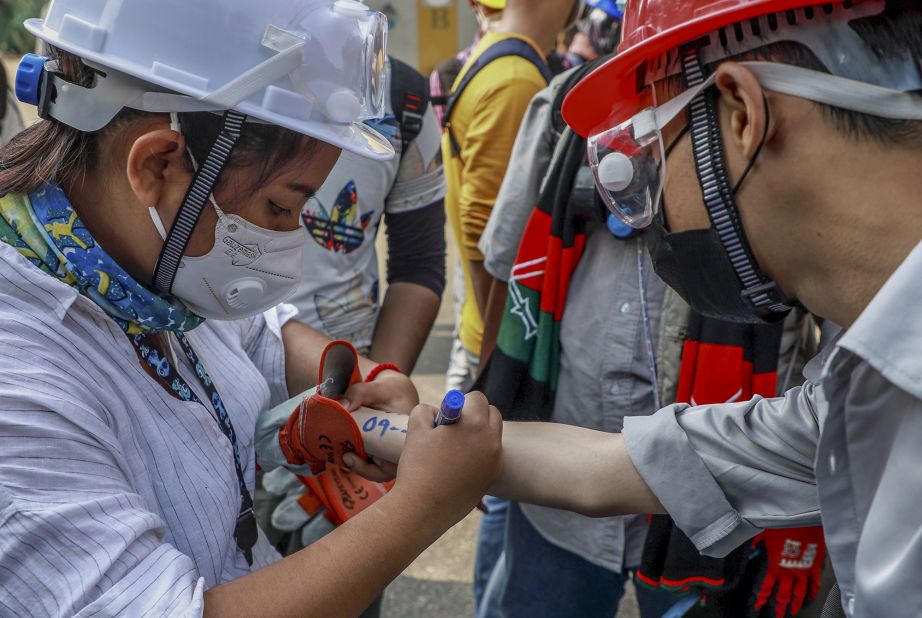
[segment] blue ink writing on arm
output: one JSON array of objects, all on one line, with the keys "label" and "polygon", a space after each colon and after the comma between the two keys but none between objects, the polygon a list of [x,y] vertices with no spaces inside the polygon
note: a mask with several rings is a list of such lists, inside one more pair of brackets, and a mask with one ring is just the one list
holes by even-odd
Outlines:
[{"label": "blue ink writing on arm", "polygon": [[397,431],[403,434],[407,434],[407,429],[403,428],[396,424],[393,424],[387,419],[374,416],[366,420],[362,427],[362,431],[365,433],[372,433],[380,430],[382,438],[389,431]]}]

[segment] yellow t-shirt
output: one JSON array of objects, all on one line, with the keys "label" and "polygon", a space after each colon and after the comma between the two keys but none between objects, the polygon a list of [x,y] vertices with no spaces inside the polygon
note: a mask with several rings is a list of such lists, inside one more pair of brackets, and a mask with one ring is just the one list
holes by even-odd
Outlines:
[{"label": "yellow t-shirt", "polygon": [[[447,184],[446,209],[459,248],[465,276],[466,296],[461,317],[460,340],[468,352],[479,355],[483,331],[483,323],[473,290],[467,261],[484,261],[477,245],[488,220],[504,177],[518,129],[532,98],[547,85],[540,71],[530,61],[518,56],[507,56],[495,60],[482,69],[468,85],[455,106],[451,119],[452,131],[460,147],[461,155],[454,157],[448,133],[443,136],[442,149]],[[526,37],[504,33],[487,33],[480,41],[457,77],[455,88],[486,49],[503,39],[518,38],[533,46],[540,56],[544,56],[535,43]]]}]

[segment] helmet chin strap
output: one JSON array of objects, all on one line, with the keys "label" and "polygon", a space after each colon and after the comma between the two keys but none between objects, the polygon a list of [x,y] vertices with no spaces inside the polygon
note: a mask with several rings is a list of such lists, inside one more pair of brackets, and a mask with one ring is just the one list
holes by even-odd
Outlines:
[{"label": "helmet chin strap", "polygon": [[[154,271],[153,284],[155,291],[169,295],[181,261],[195,227],[240,136],[247,115],[231,110],[225,113],[222,127],[203,163],[198,168],[165,241]],[[171,126],[175,131],[177,122],[174,120]]]},{"label": "helmet chin strap", "polygon": [[[762,271],[754,257],[741,223],[734,196],[739,187],[747,176],[762,148],[761,143],[737,184],[731,188],[725,162],[721,133],[715,107],[717,102],[710,89],[705,89],[689,105],[689,124],[696,170],[709,217],[735,273],[741,283],[743,298],[755,314],[763,318],[784,315],[792,308],[790,300],[786,299],[774,281]],[[705,82],[706,77],[704,67],[698,56],[697,48],[691,47],[683,50],[683,72],[689,88]],[[761,140],[764,144],[768,128],[766,123],[766,132]]]}]

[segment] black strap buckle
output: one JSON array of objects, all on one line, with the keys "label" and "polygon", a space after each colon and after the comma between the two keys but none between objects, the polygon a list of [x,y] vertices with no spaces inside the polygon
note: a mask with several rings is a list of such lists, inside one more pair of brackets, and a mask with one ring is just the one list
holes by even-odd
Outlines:
[{"label": "black strap buckle", "polygon": [[405,109],[403,113],[403,123],[404,127],[416,135],[417,135],[421,132],[423,125],[423,115],[418,112]]},{"label": "black strap buckle", "polygon": [[772,297],[776,295],[777,284],[773,281],[771,281],[766,283],[748,288],[741,292],[741,296],[747,301],[752,302],[752,297],[763,294],[767,294]]}]

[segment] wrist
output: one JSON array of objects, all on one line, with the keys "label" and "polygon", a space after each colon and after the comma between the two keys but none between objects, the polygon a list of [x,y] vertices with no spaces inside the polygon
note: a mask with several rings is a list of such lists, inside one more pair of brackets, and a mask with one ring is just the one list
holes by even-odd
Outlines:
[{"label": "wrist", "polygon": [[385,377],[395,375],[404,375],[403,373],[397,365],[392,363],[381,363],[376,366],[370,371],[365,379],[365,383],[370,383],[381,377]]}]

